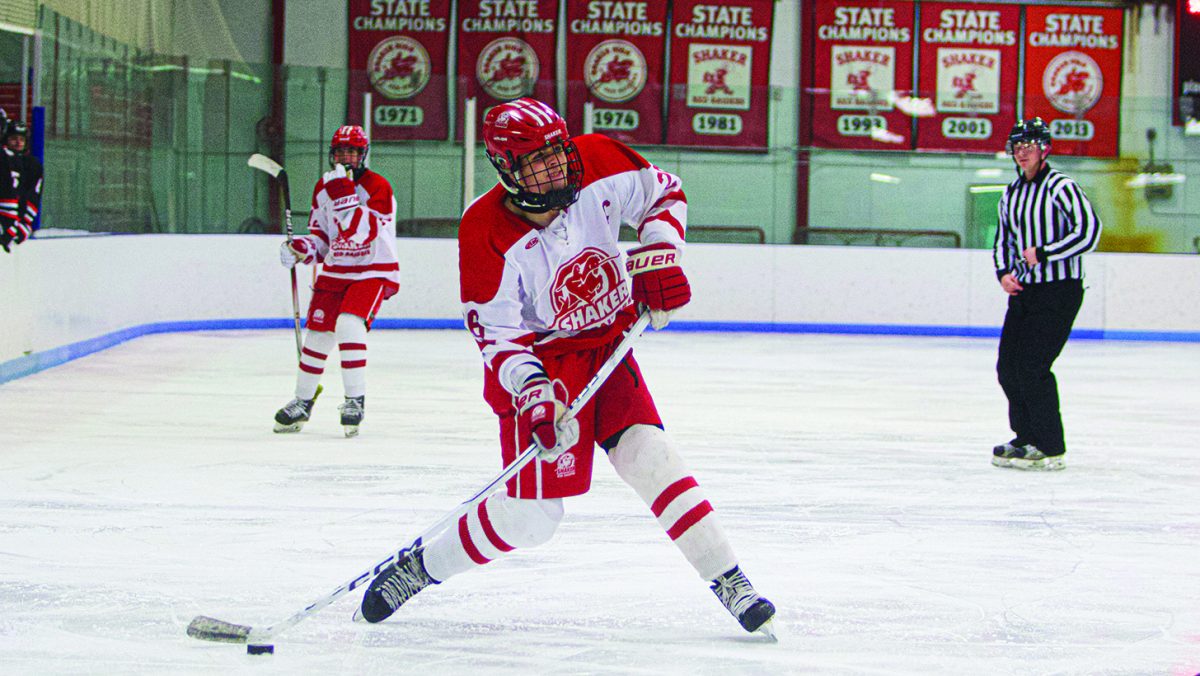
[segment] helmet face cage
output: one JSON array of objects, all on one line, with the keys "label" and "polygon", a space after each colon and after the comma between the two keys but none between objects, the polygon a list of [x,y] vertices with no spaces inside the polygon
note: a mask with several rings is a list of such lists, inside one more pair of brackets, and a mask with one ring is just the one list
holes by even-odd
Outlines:
[{"label": "helmet face cage", "polygon": [[1039,116],[1029,120],[1019,120],[1010,131],[1006,144],[1005,149],[1009,155],[1013,155],[1017,145],[1025,143],[1036,143],[1043,153],[1050,147],[1052,139],[1050,130],[1044,121]]},{"label": "helmet face cage", "polygon": [[[493,107],[484,117],[483,136],[487,157],[497,170],[501,181],[515,205],[530,213],[543,213],[552,209],[561,209],[575,202],[582,186],[583,168],[576,146],[570,141],[565,122],[557,112],[542,102],[529,98],[522,98]],[[545,165],[544,170],[528,173],[528,168],[538,155]],[[557,169],[562,169],[563,176],[554,180],[549,176]],[[554,182],[566,182],[555,189]],[[545,153],[548,147],[554,152]]]},{"label": "helmet face cage", "polygon": [[[530,173],[526,171],[533,158],[543,152],[539,149],[516,157],[507,152],[507,157],[487,154],[498,171],[502,183],[517,206],[530,213],[542,213],[555,209],[562,209],[574,203],[578,198],[582,183],[583,170],[580,156],[574,143],[568,140],[542,147],[554,150],[544,155],[544,165],[541,170]],[[562,187],[554,188],[555,179],[550,176],[555,169],[561,169],[565,183]]]},{"label": "helmet face cage", "polygon": [[354,174],[356,179],[361,177],[366,168],[366,160],[369,149],[369,140],[361,126],[355,125],[347,125],[341,127],[336,131],[331,139],[328,158],[331,167],[335,166],[335,151],[340,148],[353,148],[359,150],[360,154],[357,164],[350,167]]}]

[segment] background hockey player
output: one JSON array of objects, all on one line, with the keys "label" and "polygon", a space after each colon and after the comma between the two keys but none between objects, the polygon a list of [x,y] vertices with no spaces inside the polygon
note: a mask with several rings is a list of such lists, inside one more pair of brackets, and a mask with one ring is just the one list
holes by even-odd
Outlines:
[{"label": "background hockey player", "polygon": [[339,409],[346,436],[355,436],[364,416],[367,354],[367,333],[383,301],[398,292],[399,278],[394,218],[396,207],[391,186],[385,178],[365,167],[370,142],[360,126],[341,126],[332,137],[329,154],[331,168],[314,187],[308,234],[280,245],[280,263],[289,268],[299,263],[320,265],[307,316],[307,333],[299,363],[294,399],[275,414],[275,432],[298,432],[310,418],[327,358],[336,345],[340,356],[345,400]]},{"label": "background hockey player", "polygon": [[1011,129],[1005,149],[1013,158],[1019,176],[1003,192],[998,208],[998,226],[994,249],[996,276],[1009,298],[998,350],[997,375],[1009,403],[1009,423],[1016,437],[993,448],[993,465],[1039,471],[1064,470],[1066,451],[1057,382],[1050,368],[1064,348],[1084,297],[1082,255],[1097,247],[1103,226],[1085,194],[1074,180],[1052,168],[1047,161],[1052,139],[1050,129],[1041,118],[1020,121]]},{"label": "background hockey player", "polygon": [[28,142],[28,127],[22,122],[15,120],[1,121],[3,151],[0,150],[0,220],[0,246],[7,252],[15,245],[24,242],[32,233],[35,220],[39,213],[44,169],[38,159],[29,153]]},{"label": "background hockey player", "polygon": [[[366,621],[381,622],[421,589],[488,562],[516,548],[535,546],[550,540],[564,514],[563,499],[589,490],[595,446],[603,448],[619,476],[641,496],[675,545],[747,631],[769,631],[775,607],[756,593],[743,572],[705,494],[683,463],[662,424],[647,385],[631,353],[574,420],[562,421],[563,410],[614,350],[640,305],[650,311],[655,328],[665,326],[672,312],[690,301],[690,286],[679,264],[686,223],[686,200],[678,178],[653,166],[630,148],[599,134],[570,139],[563,119],[551,108],[533,99],[520,99],[492,108],[484,118],[483,134],[487,155],[499,173],[500,184],[474,202],[464,214],[459,231],[461,297],[466,325],[478,343],[486,365],[484,396],[499,418],[503,462],[508,465],[531,441],[539,447],[539,458],[457,524],[412,550],[370,584],[359,610]],[[617,243],[621,225],[636,227],[640,244],[624,259]]]}]

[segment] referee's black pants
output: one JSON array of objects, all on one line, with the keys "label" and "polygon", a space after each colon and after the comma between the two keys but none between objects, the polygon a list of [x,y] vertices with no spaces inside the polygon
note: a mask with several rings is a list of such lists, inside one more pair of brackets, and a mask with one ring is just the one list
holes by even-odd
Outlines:
[{"label": "referee's black pants", "polygon": [[1009,402],[1009,421],[1015,436],[1014,445],[1033,444],[1047,455],[1058,455],[1066,452],[1056,378],[1050,370],[1066,343],[1083,299],[1082,280],[1072,279],[1061,281],[1027,285],[1016,296],[1010,296],[999,345],[997,367],[998,380]]}]

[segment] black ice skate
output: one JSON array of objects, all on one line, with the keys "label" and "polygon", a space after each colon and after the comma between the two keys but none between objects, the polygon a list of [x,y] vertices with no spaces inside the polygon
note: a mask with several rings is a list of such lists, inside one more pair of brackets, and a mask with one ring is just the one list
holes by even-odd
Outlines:
[{"label": "black ice skate", "polygon": [[1016,447],[1008,444],[994,448],[992,464],[998,467],[1008,467],[1028,471],[1057,471],[1065,469],[1065,459],[1064,454],[1054,455],[1047,455],[1035,446],[1031,444]]},{"label": "black ice skate", "polygon": [[353,437],[357,435],[359,426],[365,414],[365,396],[357,397],[346,397],[344,403],[338,407],[341,414],[341,423],[344,427],[344,432],[346,437]]},{"label": "black ice skate", "polygon": [[413,549],[402,551],[398,561],[375,578],[368,587],[354,620],[361,619],[371,623],[381,622],[389,617],[402,605],[426,587],[439,582],[431,578],[426,571],[423,559],[423,546],[418,543]]},{"label": "black ice skate", "polygon": [[773,640],[777,640],[772,621],[776,611],[772,603],[758,594],[739,567],[735,566],[712,582],[710,587],[722,603],[747,632],[762,632]]},{"label": "black ice skate", "polygon": [[294,433],[299,432],[310,418],[315,401],[320,392],[319,388],[317,394],[310,400],[295,398],[276,413],[275,420],[274,433]]}]

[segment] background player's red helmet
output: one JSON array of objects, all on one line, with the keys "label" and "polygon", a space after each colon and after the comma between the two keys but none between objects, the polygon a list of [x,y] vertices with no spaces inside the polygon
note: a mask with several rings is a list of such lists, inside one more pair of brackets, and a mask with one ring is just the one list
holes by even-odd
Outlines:
[{"label": "background player's red helmet", "polygon": [[361,126],[355,125],[347,125],[337,128],[330,142],[329,159],[330,166],[334,166],[334,149],[348,147],[355,148],[361,151],[358,166],[352,167],[358,175],[365,167],[366,158],[369,150],[369,139]]},{"label": "background player's red helmet", "polygon": [[[536,214],[568,206],[576,200],[582,185],[583,169],[577,149],[571,141],[563,118],[548,105],[530,98],[522,98],[495,106],[487,112],[483,124],[483,137],[487,156],[500,175],[501,181],[518,207]],[[566,157],[566,187],[556,189],[542,188],[536,184],[524,185],[518,180],[523,157],[547,147],[560,146]]]}]

